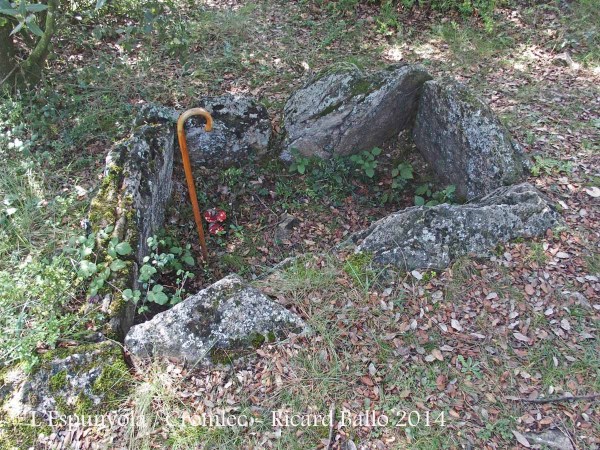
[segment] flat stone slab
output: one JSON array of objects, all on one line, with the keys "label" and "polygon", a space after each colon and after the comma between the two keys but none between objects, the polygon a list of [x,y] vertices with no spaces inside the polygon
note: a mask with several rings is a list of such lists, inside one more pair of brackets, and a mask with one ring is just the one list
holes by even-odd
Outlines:
[{"label": "flat stone slab", "polygon": [[528,183],[500,188],[476,203],[460,205],[443,204],[431,207],[422,206],[408,208],[388,216],[376,222],[367,230],[356,235],[351,239],[358,245],[354,251],[372,253],[374,262],[383,265],[391,265],[407,271],[426,268],[443,269],[449,266],[453,260],[465,255],[480,257],[490,257],[497,244],[521,237],[527,238],[537,236],[562,223],[561,217],[535,187]]},{"label": "flat stone slab", "polygon": [[125,346],[132,356],[139,358],[159,357],[179,362],[199,363],[203,364],[225,362],[251,351],[264,342],[284,337],[289,332],[299,333],[304,330],[305,324],[300,318],[282,306],[272,301],[258,290],[248,285],[237,275],[230,275],[185,300],[167,311],[158,314],[151,320],[132,327],[125,339]]}]

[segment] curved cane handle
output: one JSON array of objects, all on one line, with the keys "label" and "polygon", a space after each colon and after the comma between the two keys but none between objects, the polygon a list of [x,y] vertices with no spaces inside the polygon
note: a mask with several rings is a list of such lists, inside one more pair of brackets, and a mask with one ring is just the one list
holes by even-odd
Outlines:
[{"label": "curved cane handle", "polygon": [[209,112],[202,108],[193,108],[182,113],[178,119],[177,128],[178,139],[182,157],[185,174],[196,225],[199,237],[203,260],[208,263],[208,256],[201,217],[196,193],[194,180],[186,140],[184,125],[186,120],[193,116],[200,115],[206,119],[205,132],[211,132],[213,123],[212,117]]}]

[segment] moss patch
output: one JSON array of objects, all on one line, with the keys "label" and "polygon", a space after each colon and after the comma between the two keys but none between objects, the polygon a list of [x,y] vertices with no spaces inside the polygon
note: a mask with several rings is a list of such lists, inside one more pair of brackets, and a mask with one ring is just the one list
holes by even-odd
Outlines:
[{"label": "moss patch", "polygon": [[104,397],[101,404],[98,408],[102,410],[109,410],[111,405],[114,405],[126,397],[132,384],[133,378],[120,354],[119,358],[114,360],[111,364],[105,366],[101,373],[92,386],[92,394]]},{"label": "moss patch", "polygon": [[8,450],[9,449],[16,449],[37,448],[36,445],[39,435],[49,435],[52,433],[52,429],[48,425],[44,425],[40,422],[34,426],[30,420],[24,421],[11,421],[3,420],[0,423],[0,448]]},{"label": "moss patch", "polygon": [[62,370],[51,377],[49,381],[49,386],[50,392],[56,392],[65,388],[67,383],[67,374],[66,370]]},{"label": "moss patch", "polygon": [[373,255],[370,253],[357,253],[349,256],[344,265],[344,270],[358,285],[363,286],[367,283],[368,279],[374,279],[375,274],[372,269]]}]

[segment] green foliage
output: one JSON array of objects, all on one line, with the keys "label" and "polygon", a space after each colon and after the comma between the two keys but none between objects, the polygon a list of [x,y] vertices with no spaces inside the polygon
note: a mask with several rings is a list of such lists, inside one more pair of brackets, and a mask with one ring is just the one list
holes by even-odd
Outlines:
[{"label": "green foliage", "polygon": [[466,360],[462,355],[458,355],[457,360],[461,365],[461,372],[469,377],[472,375],[479,379],[483,379],[483,374],[480,367],[480,362],[475,361],[469,356]]},{"label": "green foliage", "polygon": [[444,203],[452,203],[455,199],[454,197],[456,188],[453,184],[440,191],[433,191],[432,187],[430,183],[426,183],[416,187],[414,202],[416,206],[435,206]]},{"label": "green foliage", "polygon": [[391,173],[392,179],[392,189],[400,189],[404,188],[409,180],[413,179],[413,170],[412,166],[408,163],[400,163],[397,167],[393,169]]},{"label": "green foliage", "polygon": [[109,226],[97,233],[90,233],[89,235],[71,239],[67,252],[75,257],[74,263],[78,262],[77,276],[89,282],[88,295],[91,297],[97,296],[108,283],[112,275],[126,268],[128,264],[121,258],[132,254],[132,249],[129,243],[125,242],[119,242],[118,237],[110,237],[115,227]]},{"label": "green foliage", "polygon": [[572,163],[569,161],[562,161],[547,157],[536,155],[534,158],[534,163],[531,169],[531,174],[534,176],[539,176],[543,174],[550,175],[554,173],[558,173],[562,172],[567,174],[572,171]]},{"label": "green foliage", "polygon": [[16,271],[0,270],[0,329],[0,363],[7,364],[22,362],[27,369],[31,368],[39,361],[35,351],[40,342],[51,348],[55,346],[59,338],[75,337],[85,319],[71,312],[69,306],[78,294],[80,283],[71,267],[69,258],[61,254],[49,260],[44,259],[23,262]]},{"label": "green foliage", "polygon": [[396,9],[396,5],[395,5],[393,0],[387,0],[382,2],[380,11],[379,16],[375,19],[378,27],[378,32],[384,35],[391,35],[395,31],[399,30],[401,26]]},{"label": "green foliage", "polygon": [[244,172],[241,168],[235,167],[231,167],[222,171],[220,175],[223,184],[226,184],[229,188],[233,189],[239,186],[244,180]]},{"label": "green foliage", "polygon": [[[143,291],[127,289],[123,291],[123,298],[137,304],[142,300],[138,311],[143,312],[148,310],[147,302],[163,305],[174,305],[182,301],[185,291],[185,283],[195,275],[185,269],[195,265],[195,261],[191,254],[191,248],[190,244],[183,247],[171,236],[159,237],[148,237],[148,244],[151,251],[151,255],[145,257],[139,272],[139,280]],[[163,277],[171,278],[175,277],[175,289],[168,289],[160,282]]]},{"label": "green foliage", "polygon": [[345,262],[343,269],[353,280],[358,286],[368,289],[376,278],[376,273],[372,267],[373,255],[369,253],[357,253],[349,256]]},{"label": "green foliage", "polygon": [[43,32],[40,28],[37,22],[36,14],[47,10],[48,6],[44,4],[28,4],[23,0],[19,3],[12,3],[7,0],[0,0],[0,27],[5,25],[2,21],[4,16],[10,17],[16,24],[10,35],[19,33],[22,30],[27,30],[38,36],[42,36]]},{"label": "green foliage", "polygon": [[378,162],[376,158],[378,156],[382,153],[382,149],[375,146],[371,151],[366,150],[358,154],[350,156],[350,161],[355,164],[356,167],[364,172],[365,175],[369,178],[373,178],[375,174],[375,170],[378,166]]},{"label": "green foliage", "polygon": [[297,149],[292,149],[292,153],[294,160],[290,166],[289,169],[290,172],[296,172],[302,175],[306,173],[306,170],[310,162],[309,158],[304,157],[299,153]]}]

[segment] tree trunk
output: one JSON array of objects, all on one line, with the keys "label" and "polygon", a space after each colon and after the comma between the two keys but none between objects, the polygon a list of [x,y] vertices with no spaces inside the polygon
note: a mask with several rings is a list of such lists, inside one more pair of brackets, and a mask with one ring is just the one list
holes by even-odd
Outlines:
[{"label": "tree trunk", "polygon": [[12,23],[8,22],[4,25],[0,26],[0,86],[4,84],[11,85],[17,71],[17,63],[14,57],[15,53],[14,43],[10,35],[12,28]]},{"label": "tree trunk", "polygon": [[47,0],[48,8],[45,12],[45,27],[44,32],[29,56],[21,65],[23,73],[25,84],[31,87],[39,82],[41,78],[43,68],[51,46],[51,40],[55,32],[56,22],[56,16],[59,3],[59,0]]}]

